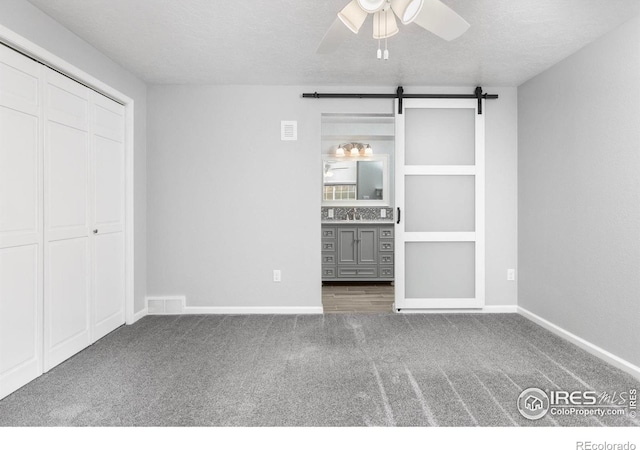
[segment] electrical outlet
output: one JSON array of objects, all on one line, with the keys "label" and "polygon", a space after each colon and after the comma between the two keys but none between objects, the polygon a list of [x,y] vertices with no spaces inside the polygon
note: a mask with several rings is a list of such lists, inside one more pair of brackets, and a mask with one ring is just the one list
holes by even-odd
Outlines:
[{"label": "electrical outlet", "polygon": [[281,270],[273,270],[273,281],[276,282],[281,282]]},{"label": "electrical outlet", "polygon": [[334,209],[330,208],[332,209],[328,209],[328,218],[334,218]]},{"label": "electrical outlet", "polygon": [[515,269],[507,269],[507,280],[510,281],[514,281],[515,279]]},{"label": "electrical outlet", "polygon": [[385,218],[387,217],[386,210],[385,208],[382,208],[380,212],[380,216],[381,218]]}]

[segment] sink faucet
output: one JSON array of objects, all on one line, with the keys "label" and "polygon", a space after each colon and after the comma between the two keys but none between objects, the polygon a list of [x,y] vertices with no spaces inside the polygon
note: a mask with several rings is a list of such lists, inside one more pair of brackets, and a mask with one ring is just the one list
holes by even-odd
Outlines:
[{"label": "sink faucet", "polygon": [[[350,209],[352,210],[347,211],[347,220],[350,220],[349,218],[349,214],[351,214],[352,219],[351,220],[358,220],[357,213],[357,209],[355,208]],[[362,219],[362,215],[360,213],[360,219]]]}]

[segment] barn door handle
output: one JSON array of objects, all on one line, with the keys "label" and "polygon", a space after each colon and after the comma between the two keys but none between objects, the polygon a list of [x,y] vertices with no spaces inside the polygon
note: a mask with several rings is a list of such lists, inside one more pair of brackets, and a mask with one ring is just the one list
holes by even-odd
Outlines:
[{"label": "barn door handle", "polygon": [[398,206],[397,211],[397,224],[400,224],[401,218],[401,210]]}]

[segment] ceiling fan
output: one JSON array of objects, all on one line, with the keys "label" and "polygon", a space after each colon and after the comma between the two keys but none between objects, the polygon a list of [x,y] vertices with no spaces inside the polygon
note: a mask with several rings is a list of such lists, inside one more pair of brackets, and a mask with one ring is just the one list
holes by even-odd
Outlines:
[{"label": "ceiling fan", "polygon": [[368,16],[373,13],[373,38],[379,41],[377,57],[381,60],[382,54],[380,40],[385,39],[384,59],[388,59],[388,51],[386,47],[386,39],[398,33],[396,17],[405,25],[415,23],[425,29],[445,40],[450,41],[462,35],[471,26],[467,21],[439,0],[352,0],[339,13],[315,52],[323,55],[335,51],[348,36],[350,31],[357,34]]}]

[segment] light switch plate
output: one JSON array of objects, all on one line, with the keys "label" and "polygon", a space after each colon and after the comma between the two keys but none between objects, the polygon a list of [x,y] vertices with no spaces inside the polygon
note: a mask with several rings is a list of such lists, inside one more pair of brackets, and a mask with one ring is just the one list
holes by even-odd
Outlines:
[{"label": "light switch plate", "polygon": [[387,217],[386,210],[385,208],[382,208],[380,212],[380,214],[381,218],[385,218]]},{"label": "light switch plate", "polygon": [[328,218],[334,218],[334,209],[328,209]]}]

